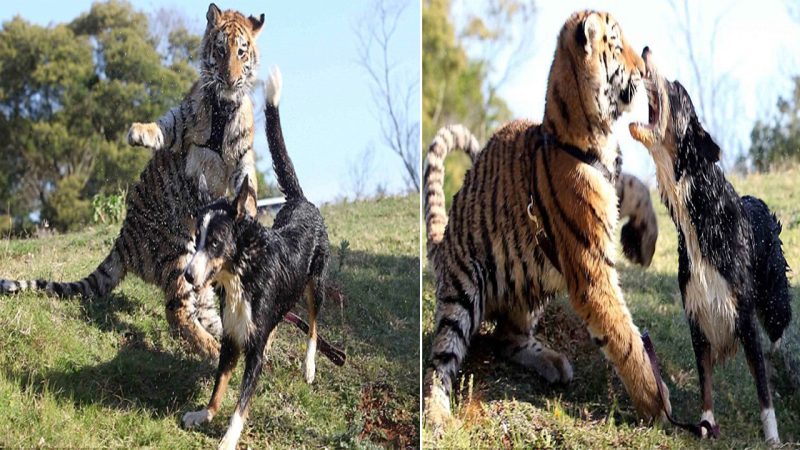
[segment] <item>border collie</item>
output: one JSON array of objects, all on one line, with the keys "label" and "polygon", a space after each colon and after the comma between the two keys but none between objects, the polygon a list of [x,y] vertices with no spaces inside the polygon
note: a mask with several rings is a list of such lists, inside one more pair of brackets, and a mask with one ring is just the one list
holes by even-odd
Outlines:
[{"label": "border collie", "polygon": [[329,257],[329,244],[325,225],[319,210],[305,198],[283,140],[278,109],[281,83],[280,74],[276,69],[269,77],[265,110],[268,142],[278,183],[286,197],[286,203],[279,212],[271,229],[263,227],[247,211],[255,211],[255,194],[246,179],[233,202],[223,198],[207,206],[198,216],[196,251],[184,273],[187,281],[194,286],[202,286],[212,279],[223,286],[222,311],[223,334],[218,368],[212,396],[206,408],[183,415],[183,426],[189,428],[210,421],[217,412],[233,370],[240,355],[244,354],[245,368],[239,400],[227,431],[218,448],[235,449],[248,413],[249,402],[261,373],[264,351],[278,323],[302,296],[306,296],[310,326],[304,368],[306,381],[312,383],[315,375],[315,357],[317,338],[317,315],[324,300]]},{"label": "border collie", "polygon": [[647,68],[646,84],[649,103],[649,124],[631,123],[631,135],[646,146],[655,163],[658,186],[662,200],[669,211],[679,233],[679,283],[697,364],[703,406],[701,418],[714,425],[712,390],[713,363],[725,360],[735,354],[739,338],[756,385],[764,437],[770,443],[780,442],[756,320],[757,315],[775,349],[791,317],[790,296],[786,274],[788,267],[783,254],[780,237],[781,225],[762,200],[748,196],[740,197],[725,178],[718,164],[720,149],[700,123],[689,95],[679,81],[670,82],[657,73],[649,49],[645,47],[643,54]]}]

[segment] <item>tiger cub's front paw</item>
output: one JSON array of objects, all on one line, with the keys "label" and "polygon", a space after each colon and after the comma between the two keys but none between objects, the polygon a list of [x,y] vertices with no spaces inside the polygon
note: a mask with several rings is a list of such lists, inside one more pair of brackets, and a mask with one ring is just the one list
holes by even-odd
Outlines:
[{"label": "tiger cub's front paw", "polygon": [[182,419],[183,427],[188,429],[193,428],[207,422],[210,422],[214,416],[208,411],[209,410],[205,408],[199,411],[189,412],[185,413]]},{"label": "tiger cub's front paw", "polygon": [[146,147],[156,150],[162,148],[164,140],[162,132],[156,123],[134,123],[130,128],[127,137],[129,145]]}]

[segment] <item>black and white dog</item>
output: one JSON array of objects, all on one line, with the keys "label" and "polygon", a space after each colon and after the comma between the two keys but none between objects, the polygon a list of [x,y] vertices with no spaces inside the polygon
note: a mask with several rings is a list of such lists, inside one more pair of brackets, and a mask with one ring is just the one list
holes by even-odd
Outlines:
[{"label": "black and white dog", "polygon": [[679,284],[696,357],[703,407],[701,418],[714,425],[712,390],[712,365],[735,354],[738,339],[741,343],[756,384],[764,436],[768,442],[780,442],[756,320],[757,315],[775,348],[791,318],[790,294],[786,274],[788,267],[784,257],[780,238],[781,226],[764,202],[754,196],[739,197],[716,163],[720,156],[720,149],[699,122],[689,95],[680,83],[667,81],[657,73],[649,51],[646,47],[643,54],[647,67],[646,87],[649,101],[649,124],[631,123],[631,135],[646,146],[655,162],[660,195],[678,229],[679,239]]},{"label": "black and white dog", "polygon": [[198,216],[196,251],[184,274],[188,282],[195,286],[204,286],[209,279],[222,285],[225,293],[222,303],[223,334],[219,362],[212,397],[205,409],[183,415],[184,427],[193,427],[211,420],[217,412],[233,370],[241,353],[245,358],[245,368],[239,400],[228,429],[219,447],[224,450],[236,447],[261,370],[264,351],[276,326],[299,299],[305,295],[308,307],[310,326],[305,364],[305,378],[310,383],[314,380],[317,333],[317,315],[325,297],[325,286],[330,252],[326,228],[319,210],[305,198],[283,140],[278,109],[281,85],[279,72],[275,71],[269,77],[265,110],[268,142],[278,183],[286,197],[286,203],[279,212],[271,229],[262,226],[247,212],[255,210],[255,195],[246,179],[233,202],[223,198],[207,206]]}]

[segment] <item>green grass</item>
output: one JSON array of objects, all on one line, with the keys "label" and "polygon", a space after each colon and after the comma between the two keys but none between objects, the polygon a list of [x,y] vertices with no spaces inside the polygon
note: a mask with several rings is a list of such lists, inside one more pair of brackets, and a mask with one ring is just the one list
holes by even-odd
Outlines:
[{"label": "green grass", "polygon": [[[731,362],[716,367],[714,376],[715,416],[721,427],[722,439],[702,442],[682,431],[669,426],[648,427],[638,421],[628,397],[611,367],[589,339],[563,294],[548,307],[538,331],[554,348],[565,353],[574,365],[575,378],[568,386],[549,386],[539,376],[499,359],[479,341],[474,345],[461,373],[462,387],[454,396],[454,421],[441,436],[434,436],[430,429],[423,427],[422,438],[425,447],[518,448],[541,447],[590,448],[730,448],[763,447],[760,418],[754,383],[741,350]],[[618,258],[625,299],[640,330],[649,329],[661,361],[663,376],[670,389],[674,416],[680,420],[695,422],[700,414],[699,389],[688,327],[683,313],[677,279],[677,237],[675,227],[654,192],[660,232],[655,256],[651,268],[643,269]],[[767,202],[784,224],[782,238],[787,259],[791,267],[800,270],[800,171],[796,168],[783,172],[732,179],[739,193],[759,196]],[[781,439],[791,447],[800,446],[800,392],[793,392],[779,372],[773,383],[773,395]],[[423,269],[423,357],[427,359],[432,337],[435,299],[430,269]],[[797,334],[800,312],[800,281],[795,273],[790,273],[794,299],[793,304],[794,318],[789,332]],[[800,352],[800,347],[788,351]]]},{"label": "green grass", "polygon": [[[131,275],[109,298],[93,301],[63,300],[30,294],[0,298],[0,447],[104,447],[213,448],[223,435],[238,396],[242,365],[237,369],[220,412],[212,423],[191,431],[182,430],[179,420],[184,412],[201,408],[210,398],[215,366],[186,353],[169,332],[160,291]],[[243,448],[294,448],[402,446],[419,442],[419,317],[418,198],[410,196],[323,207],[334,255],[331,268],[346,297],[342,304],[328,302],[323,309],[320,328],[322,336],[345,349],[349,360],[340,369],[318,354],[317,377],[312,387],[304,382],[301,367],[305,346],[304,336],[291,325],[282,325],[260,381],[240,443]],[[104,258],[118,230],[114,227],[93,227],[77,233],[32,240],[0,240],[0,277],[74,279],[87,275]],[[343,239],[350,243],[342,261],[338,248]]]}]

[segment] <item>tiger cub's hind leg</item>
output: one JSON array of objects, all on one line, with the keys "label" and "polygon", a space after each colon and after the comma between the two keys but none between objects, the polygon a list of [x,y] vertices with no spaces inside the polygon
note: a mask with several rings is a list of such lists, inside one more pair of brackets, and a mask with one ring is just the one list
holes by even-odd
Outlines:
[{"label": "tiger cub's hind leg", "polygon": [[197,302],[197,294],[193,292],[189,285],[184,279],[180,270],[179,275],[168,281],[166,292],[166,315],[172,333],[185,341],[188,345],[190,350],[212,360],[216,360],[219,356],[220,345],[213,335],[206,330],[201,322],[196,308]]},{"label": "tiger cub's hind leg", "polygon": [[500,346],[500,354],[512,362],[533,370],[550,383],[567,383],[573,379],[573,369],[568,359],[562,354],[547,347],[535,337],[535,331],[542,309],[529,313],[523,313],[516,315],[507,315],[498,320],[494,334]]},{"label": "tiger cub's hind leg", "polygon": [[[464,286],[456,279],[450,283],[442,282],[437,290],[437,305],[434,334],[430,359],[425,374],[424,384],[426,391],[424,395],[425,414],[428,422],[436,428],[441,427],[450,415],[450,395],[460,367],[466,355],[471,339],[480,328],[485,304],[481,293],[473,286]],[[467,294],[468,290],[474,294]]]},{"label": "tiger cub's hind leg", "polygon": [[224,295],[224,289],[220,288],[218,294],[215,289],[210,286],[206,286],[195,295],[195,304],[193,316],[202,327],[218,341],[222,339],[222,324],[220,316],[216,306],[218,302],[216,298],[223,298],[220,294]]}]

